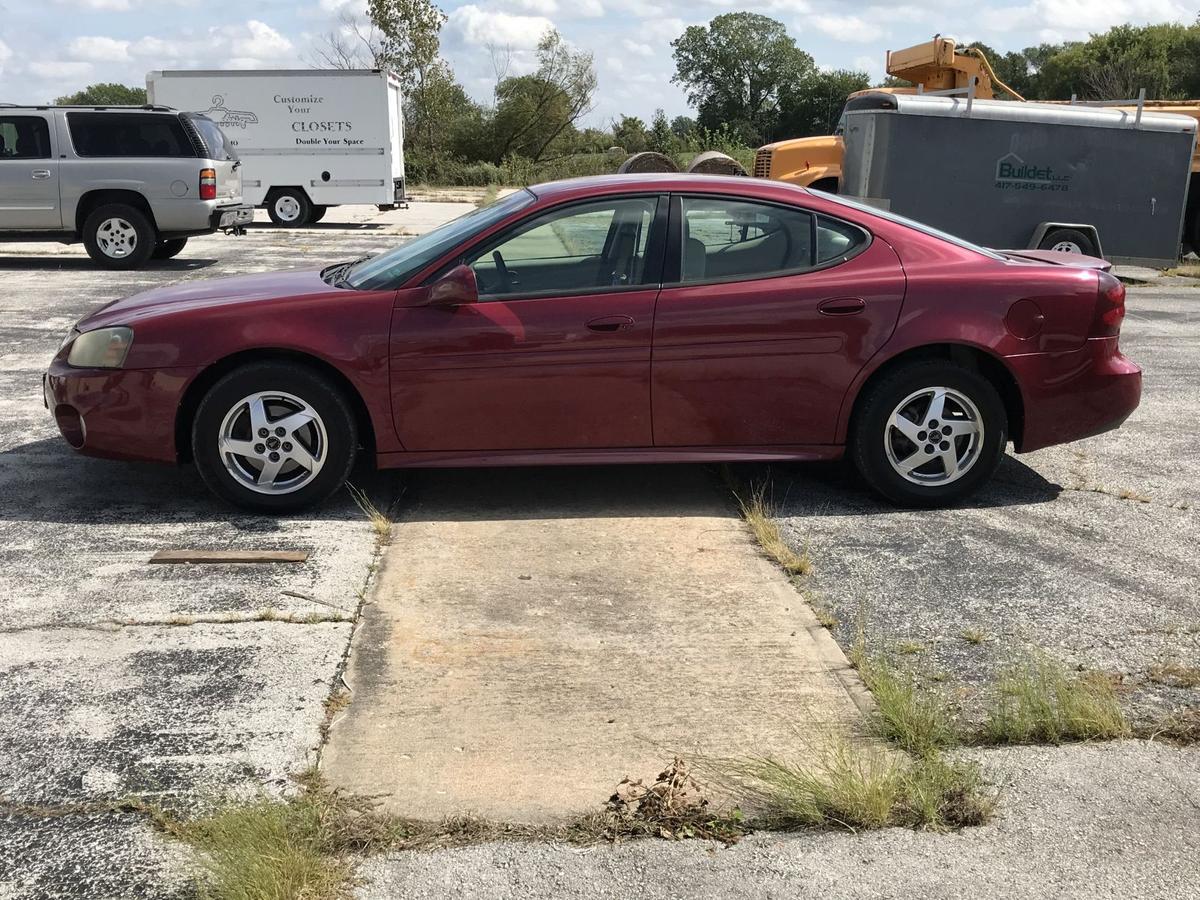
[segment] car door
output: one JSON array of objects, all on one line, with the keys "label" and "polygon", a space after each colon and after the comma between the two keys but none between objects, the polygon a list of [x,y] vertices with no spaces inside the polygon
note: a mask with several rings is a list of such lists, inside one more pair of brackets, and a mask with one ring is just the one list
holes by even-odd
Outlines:
[{"label": "car door", "polygon": [[650,447],[650,348],[653,310],[661,275],[661,245],[665,242],[666,200],[654,195],[608,197],[533,213],[515,227],[471,250],[460,260],[473,267],[481,294],[477,303],[448,308],[432,306],[398,307],[393,314],[390,364],[395,425],[408,451],[465,451]]},{"label": "car door", "polygon": [[855,375],[893,331],[904,295],[906,279],[894,250],[858,226],[794,206],[730,197],[709,195],[672,197],[672,238],[663,288],[657,301],[652,369],[653,422],[655,446],[759,446],[833,443],[841,400]]},{"label": "car door", "polygon": [[50,113],[31,112],[0,114],[0,228],[16,230],[61,230],[63,226],[60,201],[59,162],[52,157]]}]

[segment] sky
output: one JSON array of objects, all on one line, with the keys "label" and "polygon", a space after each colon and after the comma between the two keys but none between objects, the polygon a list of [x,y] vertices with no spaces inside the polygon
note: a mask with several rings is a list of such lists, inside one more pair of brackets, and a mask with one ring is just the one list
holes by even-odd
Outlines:
[{"label": "sky", "polygon": [[[546,28],[554,27],[575,47],[593,52],[599,81],[595,106],[586,123],[604,127],[621,113],[649,118],[659,106],[670,116],[690,113],[682,90],[670,81],[674,70],[669,43],[689,25],[706,23],[718,14],[741,9],[763,13],[784,23],[799,45],[823,68],[864,69],[874,81],[883,78],[885,50],[918,44],[938,33],[964,41],[979,40],[1001,50],[1081,38],[1119,23],[1194,22],[1199,5],[1186,6],[1176,0],[1032,0],[1028,2],[925,0],[918,4],[856,2],[852,0],[766,0],[739,4],[724,0],[442,0],[448,19],[442,33],[442,53],[470,94],[487,102],[495,82],[492,47],[508,48],[511,75],[533,68],[533,48]],[[0,0],[0,103],[42,103],[100,80],[144,86],[147,71],[168,68],[303,68],[312,64],[320,37],[339,27],[339,17],[361,13],[366,0]]]}]

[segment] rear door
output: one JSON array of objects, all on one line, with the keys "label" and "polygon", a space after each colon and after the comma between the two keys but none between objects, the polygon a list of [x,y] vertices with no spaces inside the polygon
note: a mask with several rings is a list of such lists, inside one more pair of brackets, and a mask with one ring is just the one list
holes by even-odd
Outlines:
[{"label": "rear door", "polygon": [[59,163],[53,156],[51,141],[52,124],[49,113],[31,112],[0,114],[0,228],[19,230],[57,230],[63,227],[60,196]]},{"label": "rear door", "polygon": [[470,251],[463,260],[475,270],[481,301],[451,309],[423,306],[397,308],[393,315],[391,365],[395,425],[407,451],[467,451],[649,447],[653,439],[650,418],[650,354],[654,303],[659,289],[666,200],[653,196],[613,196],[538,212],[505,233]]},{"label": "rear door", "polygon": [[654,437],[656,446],[759,446],[834,443],[839,407],[851,380],[893,332],[904,296],[905,280],[898,258],[890,246],[855,225],[794,206],[709,195],[672,198],[672,249],[667,261],[667,280],[657,302],[652,373]]},{"label": "rear door", "polygon": [[198,135],[204,146],[196,148],[199,155],[206,157],[212,161],[216,177],[217,199],[223,201],[242,201],[242,187],[241,164],[233,145],[226,134],[209,118],[200,114],[184,113],[179,116]]}]

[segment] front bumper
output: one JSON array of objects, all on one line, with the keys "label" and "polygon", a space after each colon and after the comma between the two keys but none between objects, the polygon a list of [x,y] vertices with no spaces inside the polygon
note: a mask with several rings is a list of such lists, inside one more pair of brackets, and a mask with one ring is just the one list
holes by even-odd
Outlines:
[{"label": "front bumper", "polygon": [[1082,439],[1119,427],[1139,405],[1142,388],[1142,369],[1119,352],[1117,337],[1089,339],[1081,350],[1062,353],[1039,353],[1006,358],[1021,388],[1024,406],[1024,421],[1017,447],[1018,453]]},{"label": "front bumper", "polygon": [[114,370],[76,369],[57,359],[43,377],[44,404],[53,414],[61,434],[73,448],[86,455],[127,460],[176,462],[178,457],[175,436],[176,417],[186,388],[197,371],[190,368],[171,368],[148,370]]}]

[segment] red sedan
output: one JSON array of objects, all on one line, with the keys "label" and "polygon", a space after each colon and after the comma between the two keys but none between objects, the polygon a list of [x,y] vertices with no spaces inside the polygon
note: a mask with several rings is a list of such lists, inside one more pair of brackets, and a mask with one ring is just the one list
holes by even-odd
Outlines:
[{"label": "red sedan", "polygon": [[380,467],[836,459],[848,453],[870,486],[897,504],[938,505],[963,497],[992,475],[1010,439],[1021,453],[1118,427],[1140,402],[1141,370],[1117,349],[1125,292],[1103,261],[1043,251],[993,252],[872,208],[767,180],[650,175],[605,177],[546,184],[517,192],[380,255],[319,269],[185,283],[116,301],[79,322],[49,367],[45,395],[65,439],[82,453],[123,459],[194,462],[206,485],[228,501],[259,509],[292,510],[323,500],[343,485],[359,452],[369,453]]}]

